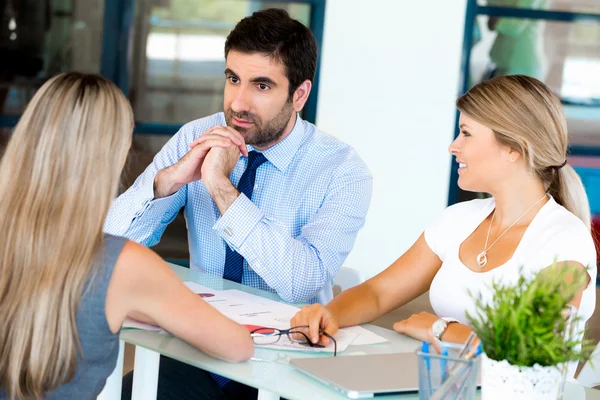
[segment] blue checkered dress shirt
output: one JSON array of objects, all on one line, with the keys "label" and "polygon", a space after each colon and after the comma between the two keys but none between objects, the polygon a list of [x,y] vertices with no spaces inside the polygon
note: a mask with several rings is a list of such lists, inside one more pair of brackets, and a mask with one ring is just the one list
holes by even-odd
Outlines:
[{"label": "blue checkered dress shirt", "polygon": [[[364,224],[372,192],[372,176],[364,163],[353,149],[332,136],[322,132],[298,116],[293,130],[284,140],[263,152],[268,161],[258,168],[252,200],[241,194],[222,217],[202,181],[192,182],[167,198],[154,199],[153,181],[157,172],[176,163],[189,149],[189,144],[212,126],[227,124],[222,112],[185,124],[168,142],[130,188],[113,202],[104,228],[107,233],[125,237],[150,247],[158,243],[165,229],[183,207],[188,230],[191,268],[223,276],[226,245],[245,257],[242,284],[276,293],[286,301],[294,303],[326,303],[332,299],[332,280],[352,248],[357,234]],[[247,158],[242,156],[230,177],[235,186],[246,168]],[[248,151],[256,150],[248,144]]]}]

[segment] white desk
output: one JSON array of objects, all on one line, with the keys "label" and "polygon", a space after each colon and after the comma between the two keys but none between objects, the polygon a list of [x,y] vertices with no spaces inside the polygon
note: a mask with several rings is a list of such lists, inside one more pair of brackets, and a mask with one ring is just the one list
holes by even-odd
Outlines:
[{"label": "white desk", "polygon": [[[179,339],[171,336],[153,332],[128,330],[121,333],[121,340],[136,345],[133,394],[133,400],[156,399],[159,359],[161,354],[197,367],[229,378],[259,389],[259,400],[276,399],[280,396],[291,400],[320,399],[342,400],[347,398],[328,387],[308,377],[289,365],[289,359],[301,357],[332,356],[324,353],[308,353],[272,350],[257,348],[252,360],[244,363],[234,364],[214,359]],[[350,356],[354,354],[374,354],[395,353],[415,351],[419,347],[420,342],[386,329],[371,325],[364,326],[380,336],[387,338],[388,342],[366,346],[351,346],[337,357]],[[215,276],[192,271],[186,268],[170,265],[182,280],[191,281],[215,289],[237,289],[272,299],[279,300],[276,295],[224,280]],[[567,384],[565,399],[600,399],[600,391],[587,389],[575,384]],[[385,396],[385,400],[408,399],[418,399],[418,394],[409,394],[394,396]],[[364,373],[373,373],[366,365]],[[417,368],[416,364],[406,368]]]}]

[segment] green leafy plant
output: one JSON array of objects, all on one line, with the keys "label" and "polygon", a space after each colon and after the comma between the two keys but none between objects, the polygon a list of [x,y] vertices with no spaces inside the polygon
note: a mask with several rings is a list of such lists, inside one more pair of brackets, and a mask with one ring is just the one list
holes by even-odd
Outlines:
[{"label": "green leafy plant", "polygon": [[[487,303],[480,294],[469,294],[475,299],[476,307],[475,315],[466,315],[475,332],[482,342],[483,349],[488,357],[497,361],[506,360],[513,365],[530,367],[537,363],[541,366],[551,366],[589,356],[594,346],[589,342],[580,343],[581,332],[568,333],[570,326],[566,318],[571,300],[587,283],[587,274],[578,268],[554,263],[551,267],[547,268],[532,278],[521,277],[516,285],[510,285],[492,282],[493,299]],[[580,319],[576,317],[572,320],[575,326]]]}]

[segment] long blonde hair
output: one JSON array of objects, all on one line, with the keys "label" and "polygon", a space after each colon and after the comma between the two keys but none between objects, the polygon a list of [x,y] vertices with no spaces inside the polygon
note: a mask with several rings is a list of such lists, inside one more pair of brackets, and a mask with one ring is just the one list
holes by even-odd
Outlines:
[{"label": "long blonde hair", "polygon": [[568,132],[566,120],[560,100],[546,85],[534,78],[521,75],[511,75],[498,77],[478,84],[457,100],[457,108],[470,117],[493,130],[496,138],[499,142],[516,150],[526,159],[530,167],[539,177],[555,200],[582,220],[587,227],[591,229],[590,209],[586,193],[580,178],[571,166],[567,165],[560,167],[566,160],[568,144]]},{"label": "long blonde hair", "polygon": [[76,324],[76,313],[86,283],[93,278],[103,244],[103,224],[112,200],[116,196],[120,174],[130,145],[133,121],[131,108],[123,93],[112,83],[101,76],[67,73],[52,78],[39,89],[24,112],[12,135],[0,164],[0,231],[2,235],[0,247],[0,386],[10,398],[41,398],[43,393],[71,380],[77,368],[77,357],[81,349]]}]

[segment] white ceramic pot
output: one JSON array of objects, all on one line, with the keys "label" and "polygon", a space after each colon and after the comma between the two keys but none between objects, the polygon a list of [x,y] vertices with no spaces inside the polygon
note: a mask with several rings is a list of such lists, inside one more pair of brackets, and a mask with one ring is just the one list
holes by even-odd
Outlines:
[{"label": "white ceramic pot", "polygon": [[509,364],[506,360],[498,361],[490,359],[482,353],[481,376],[482,389],[481,400],[546,400],[557,399],[561,383],[562,374],[559,368],[555,366],[547,367],[543,367],[536,364],[532,367],[522,367]]}]

